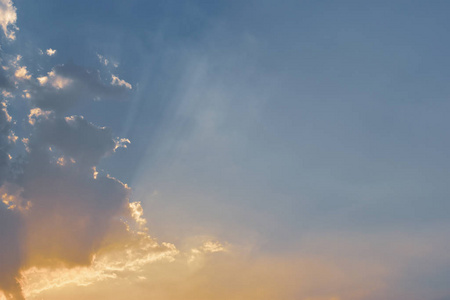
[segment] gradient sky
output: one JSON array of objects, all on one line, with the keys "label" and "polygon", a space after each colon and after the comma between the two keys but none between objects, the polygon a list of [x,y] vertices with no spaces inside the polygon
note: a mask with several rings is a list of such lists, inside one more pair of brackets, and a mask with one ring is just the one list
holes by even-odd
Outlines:
[{"label": "gradient sky", "polygon": [[0,300],[92,299],[219,300],[223,299],[288,300],[450,300],[450,159],[449,154],[450,40],[450,1],[222,1],[76,0],[54,1],[0,0],[0,84],[3,106],[0,119]]}]

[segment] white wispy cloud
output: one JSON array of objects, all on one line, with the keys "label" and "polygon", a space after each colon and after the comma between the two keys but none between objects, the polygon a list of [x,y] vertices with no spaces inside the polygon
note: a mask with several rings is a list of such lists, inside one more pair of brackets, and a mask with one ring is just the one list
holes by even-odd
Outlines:
[{"label": "white wispy cloud", "polygon": [[97,57],[98,57],[100,63],[106,66],[109,66],[107,65],[111,62],[109,60],[102,55],[97,53]]}]

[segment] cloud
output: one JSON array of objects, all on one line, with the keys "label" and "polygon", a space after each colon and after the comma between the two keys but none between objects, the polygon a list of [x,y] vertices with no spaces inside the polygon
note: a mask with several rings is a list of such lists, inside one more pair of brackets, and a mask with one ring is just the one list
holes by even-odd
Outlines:
[{"label": "cloud", "polygon": [[[392,274],[381,266],[371,263],[363,265],[346,258],[336,261],[320,254],[287,253],[283,255],[261,255],[247,249],[234,248],[227,251],[207,252],[199,253],[196,261],[189,262],[189,253],[180,253],[170,264],[163,260],[143,267],[137,272],[121,273],[114,277],[105,278],[91,285],[87,282],[76,285],[76,289],[68,285],[57,289],[42,291],[40,295],[47,299],[96,299],[103,297],[111,300],[130,298],[138,300],[149,299],[194,300],[256,299],[261,300],[283,299],[334,300],[343,299],[356,300],[371,299],[372,295],[383,294],[386,281],[392,278]],[[194,249],[202,249],[201,245]]]},{"label": "cloud", "polygon": [[[59,287],[80,278],[72,275],[79,270],[89,270],[82,280],[92,282],[113,276],[120,271],[132,270],[151,262],[177,255],[177,249],[171,244],[160,244],[148,235],[140,205],[129,200],[130,190],[128,186],[104,172],[98,173],[95,167],[102,158],[129,144],[129,139],[115,137],[110,129],[94,125],[81,116],[63,114],[84,98],[95,99],[106,97],[115,99],[124,96],[125,87],[113,86],[102,81],[98,72],[73,65],[58,65],[45,75],[33,80],[26,67],[18,65],[22,56],[18,55],[1,70],[9,70],[21,81],[16,90],[1,92],[11,98],[26,94],[31,106],[28,116],[28,128],[22,128],[22,133],[28,136],[22,138],[27,151],[20,160],[13,160],[9,153],[18,137],[11,131],[12,118],[8,113],[6,104],[3,100],[0,115],[0,244],[0,299],[2,292],[7,299],[24,299],[22,288],[27,285],[29,293],[33,294],[50,287],[36,285],[36,276],[42,279],[42,274],[64,272],[66,277],[58,275],[54,284]],[[118,257],[127,257],[126,261],[118,261]]]},{"label": "cloud", "polygon": [[55,50],[51,48],[50,48],[46,50],[46,54],[49,56],[52,56],[56,54],[57,50]]},{"label": "cloud", "polygon": [[[140,204],[129,201],[130,190],[127,185],[107,174],[95,174],[95,166],[101,158],[126,144],[129,140],[113,138],[110,130],[103,127],[97,127],[80,116],[63,117],[51,112],[35,108],[30,111],[29,122],[32,127],[31,135],[27,140],[27,157],[17,165],[18,170],[15,176],[2,176],[4,183],[1,188],[0,219],[0,237],[3,242],[0,245],[0,287],[9,299],[24,299],[19,289],[28,282],[35,282],[35,276],[41,278],[43,273],[58,274],[59,270],[65,270],[66,277],[58,275],[56,286],[68,284],[80,277],[72,276],[78,270],[88,270],[85,276],[80,279],[89,282],[111,277],[119,271],[133,270],[153,261],[171,257],[178,252],[171,244],[160,244],[148,235]],[[8,170],[9,159],[7,155],[9,144],[7,137],[10,133],[9,126],[11,120],[5,108],[0,116],[2,127],[2,170]],[[28,285],[36,293],[44,287],[33,287]]]},{"label": "cloud", "polygon": [[119,65],[120,64],[116,62],[109,59],[102,55],[98,53],[97,52],[97,57],[100,63],[105,66],[111,65],[115,68],[117,68]]},{"label": "cloud", "polygon": [[[67,114],[69,110],[83,100],[122,99],[129,87],[125,84],[112,85],[101,80],[99,72],[71,64],[57,65],[44,75],[33,79],[26,66],[20,66],[21,55],[15,55],[13,59],[1,60],[0,81],[3,96],[10,98],[23,96],[29,100],[28,120],[20,129],[26,152],[14,160],[10,152],[21,151],[13,148],[18,137],[10,129],[15,119],[8,113],[6,101],[1,102],[0,123],[0,298],[19,300],[24,298],[24,286],[26,296],[31,297],[43,290],[72,283],[83,285],[115,277],[118,273],[136,270],[149,263],[162,260],[172,260],[179,252],[172,244],[156,242],[148,233],[140,204],[130,200],[130,187],[103,171],[98,172],[96,166],[104,156],[113,154],[119,148],[126,148],[130,141],[113,135],[110,129],[94,125],[82,116]],[[15,33],[6,29],[15,24],[15,9],[10,1],[0,0],[0,21],[8,38],[13,39]],[[47,55],[54,55],[57,50],[47,49]],[[10,77],[15,78],[15,90],[10,81]]]},{"label": "cloud", "polygon": [[0,25],[2,28],[5,35],[8,39],[13,40],[15,39],[15,30],[19,30],[18,29],[16,25],[17,18],[16,9],[13,5],[13,2],[10,0],[0,0]]},{"label": "cloud", "polygon": [[104,127],[98,127],[87,121],[81,116],[58,117],[50,112],[35,109],[30,114],[30,121],[35,124],[36,129],[34,133],[34,138],[31,142],[31,147],[44,147],[51,146],[78,162],[82,166],[92,167],[97,164],[102,157],[113,152],[122,145],[112,135],[111,131]]},{"label": "cloud", "polygon": [[[77,163],[62,165],[52,162],[51,151],[43,151],[42,147],[31,147],[28,159],[19,178],[4,188],[3,194],[16,196],[14,203],[30,203],[24,210],[2,208],[2,228],[23,228],[22,234],[12,231],[2,233],[3,241],[8,241],[7,246],[2,244],[2,251],[7,259],[9,268],[2,268],[1,274],[2,284],[1,288],[8,293],[17,290],[16,277],[27,288],[29,293],[37,293],[41,290],[76,282],[81,285],[108,278],[119,272],[135,270],[148,263],[162,259],[168,259],[178,253],[171,244],[159,244],[147,234],[141,222],[136,222],[131,209],[137,205],[129,202],[129,187],[108,175],[100,175],[95,178],[87,168],[79,168]],[[23,249],[23,256],[18,257],[15,264],[10,253],[19,253],[16,248]],[[38,279],[45,278],[43,274],[49,274],[46,281],[38,283]],[[4,218],[3,214],[10,214],[11,218]],[[16,244],[11,244],[15,239],[19,239]],[[12,299],[22,299],[16,295]],[[54,283],[48,287],[49,281]]]},{"label": "cloud", "polygon": [[[293,251],[286,251],[282,253],[264,252],[257,248],[225,245],[206,239],[201,242],[188,244],[186,251],[170,252],[170,246],[161,252],[150,252],[152,264],[142,264],[137,267],[133,262],[126,266],[125,261],[138,261],[130,258],[143,255],[147,250],[131,251],[129,255],[118,250],[116,258],[106,259],[105,268],[99,268],[99,262],[90,267],[68,270],[29,271],[29,282],[25,286],[25,295],[36,295],[35,299],[43,298],[49,300],[94,299],[105,298],[113,300],[129,298],[139,300],[143,299],[198,300],[252,299],[265,300],[279,299],[294,300],[370,300],[381,299],[392,300],[407,299],[416,300],[437,298],[429,295],[440,295],[432,287],[427,289],[423,281],[429,271],[442,263],[435,259],[442,255],[448,258],[446,251],[448,243],[442,242],[438,236],[432,237],[429,232],[423,232],[419,237],[415,234],[396,233],[370,234],[358,234],[337,231],[331,234],[314,233],[306,237],[303,246]],[[145,242],[132,249],[145,249]],[[408,278],[404,277],[406,271],[409,271]],[[418,264],[426,267],[417,269]],[[443,248],[434,248],[435,244]],[[73,284],[61,284],[67,281]],[[194,252],[196,259],[191,259]],[[32,292],[39,290],[39,295]],[[410,282],[405,285],[405,279]],[[443,228],[442,233],[448,230]]]},{"label": "cloud", "polygon": [[106,66],[109,64],[109,60],[102,55],[101,55],[97,53],[97,57],[98,57],[100,63]]},{"label": "cloud", "polygon": [[20,66],[15,72],[15,77],[22,80],[27,80],[31,78],[31,75],[28,73],[27,68],[26,66]]},{"label": "cloud", "polygon": [[44,111],[39,108],[33,108],[32,110],[31,108],[29,115],[28,114],[29,124],[33,125],[35,124],[37,119],[39,118],[43,118],[47,119],[52,113],[52,111]]},{"label": "cloud", "polygon": [[72,64],[56,65],[52,70],[43,76],[37,77],[37,84],[30,84],[29,89],[30,97],[34,105],[44,110],[52,110],[58,113],[63,113],[78,103],[83,100],[105,99],[119,99],[125,97],[128,86],[112,85],[104,83],[101,78],[98,70],[91,70]]},{"label": "cloud", "polygon": [[125,81],[118,78],[117,76],[113,75],[112,76],[112,80],[111,84],[117,86],[123,86],[129,89],[132,89],[132,85],[129,83]]},{"label": "cloud", "polygon": [[[39,107],[31,108],[28,117],[29,136],[25,138],[27,151],[23,160],[14,161],[14,169],[9,155],[11,147],[11,124],[14,120],[8,113],[5,103],[0,113],[0,162],[1,166],[0,189],[0,285],[0,296],[15,300],[35,297],[55,288],[69,285],[86,286],[111,279],[124,278],[133,273],[140,272],[147,264],[161,262],[174,262],[180,251],[171,243],[159,243],[149,235],[142,207],[139,202],[130,202],[130,187],[104,172],[98,173],[95,167],[104,156],[112,154],[120,147],[127,147],[128,139],[114,137],[110,129],[97,126],[80,116],[73,115],[65,116],[54,105],[52,110],[45,110]],[[95,97],[104,92],[103,86],[98,82],[88,82],[71,72],[55,68],[48,76],[48,80],[41,84],[53,90],[64,90],[75,82],[90,90],[90,95]],[[207,243],[194,251],[198,260],[200,254],[221,251],[221,246],[214,243]],[[73,81],[59,85],[57,76]],[[36,98],[32,98],[30,104],[34,104]]]}]

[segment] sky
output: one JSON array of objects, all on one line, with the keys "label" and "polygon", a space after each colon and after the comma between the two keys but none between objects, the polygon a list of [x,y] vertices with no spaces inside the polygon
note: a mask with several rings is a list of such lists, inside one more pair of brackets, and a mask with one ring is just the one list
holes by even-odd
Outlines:
[{"label": "sky", "polygon": [[267,299],[304,300],[450,300],[450,197],[449,178],[450,81],[449,1],[271,1],[76,0],[54,1],[0,0],[0,300],[136,299],[175,300]]}]

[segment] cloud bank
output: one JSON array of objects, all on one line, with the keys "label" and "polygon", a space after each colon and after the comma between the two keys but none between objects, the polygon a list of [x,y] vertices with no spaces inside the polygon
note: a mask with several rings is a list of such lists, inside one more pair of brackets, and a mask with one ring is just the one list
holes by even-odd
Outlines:
[{"label": "cloud bank", "polygon": [[[2,60],[0,83],[5,98],[1,101],[0,120],[0,292],[7,299],[23,299],[50,288],[76,282],[81,285],[117,276],[117,273],[138,269],[149,262],[166,259],[170,260],[179,252],[172,244],[158,243],[149,236],[142,214],[142,208],[138,202],[130,202],[130,187],[106,173],[97,171],[96,167],[102,158],[112,154],[131,142],[125,138],[118,138],[107,128],[98,126],[88,121],[82,116],[68,114],[70,110],[82,101],[123,99],[126,91],[132,88],[130,84],[112,75],[113,81],[109,83],[103,81],[98,71],[88,69],[72,64],[62,64],[35,78],[21,62],[21,55]],[[22,139],[25,150],[21,152],[21,144],[12,130],[12,125],[18,123],[8,114],[7,104],[21,98],[26,98],[29,110],[27,122],[21,122]],[[0,5],[0,23],[7,39],[14,40],[16,10],[11,1],[1,0]],[[50,57],[57,52],[49,48],[46,52]]]}]

